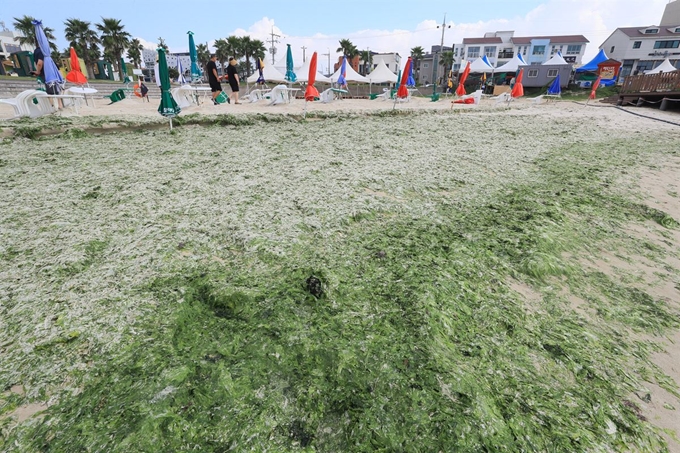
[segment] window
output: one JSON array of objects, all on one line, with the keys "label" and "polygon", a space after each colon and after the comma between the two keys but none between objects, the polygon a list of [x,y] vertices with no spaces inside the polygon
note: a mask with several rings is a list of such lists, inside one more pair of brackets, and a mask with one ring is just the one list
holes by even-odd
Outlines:
[{"label": "window", "polygon": [[522,55],[526,55],[527,53],[528,46],[524,46],[523,50]]},{"label": "window", "polygon": [[654,61],[639,61],[636,68],[635,73],[636,74],[640,73],[644,73],[645,71],[653,69],[654,63]]},{"label": "window", "polygon": [[552,78],[557,77],[559,70],[557,69],[549,69],[547,75],[548,78]]},{"label": "window", "polygon": [[674,40],[670,41],[656,41],[654,45],[654,49],[659,49],[676,48],[680,47],[680,40]]},{"label": "window", "polygon": [[635,41],[633,44],[633,49],[639,49],[641,46],[641,41]]},{"label": "window", "polygon": [[568,45],[567,48],[566,54],[569,55],[577,55],[581,53],[582,45]]},{"label": "window", "polygon": [[545,53],[545,47],[547,46],[534,46],[533,50],[532,55],[544,55]]},{"label": "window", "polygon": [[485,56],[492,58],[495,58],[496,56],[496,46],[485,46],[484,48],[484,52]]},{"label": "window", "polygon": [[527,73],[527,77],[530,78],[536,78],[538,75],[538,69],[529,69]]},{"label": "window", "polygon": [[478,58],[480,53],[480,47],[478,46],[474,47],[468,47],[467,54],[468,59],[473,58]]},{"label": "window", "polygon": [[675,29],[674,32],[676,33],[680,33],[680,27],[679,27]]},{"label": "window", "polygon": [[609,54],[614,53],[615,49],[615,46],[611,46],[610,52],[611,53]]},{"label": "window", "polygon": [[428,67],[429,69],[429,63],[423,63],[423,68],[427,69]]},{"label": "window", "polygon": [[646,29],[644,33],[647,34],[658,34],[659,29]]},{"label": "window", "polygon": [[551,56],[555,54],[556,50],[556,46],[554,44],[551,48]]}]

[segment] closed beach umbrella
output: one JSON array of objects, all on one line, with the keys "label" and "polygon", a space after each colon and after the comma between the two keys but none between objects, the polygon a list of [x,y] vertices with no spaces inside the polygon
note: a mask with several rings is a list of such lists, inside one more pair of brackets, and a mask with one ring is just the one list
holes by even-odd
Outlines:
[{"label": "closed beach umbrella", "polygon": [[558,74],[547,90],[547,94],[550,95],[560,95],[561,93],[560,77],[559,72]]},{"label": "closed beach umbrella", "polygon": [[193,32],[189,31],[188,33],[189,37],[189,51],[191,62],[191,76],[192,82],[197,81],[201,78],[201,72],[198,65],[197,60],[198,62],[197,52],[193,36]]},{"label": "closed beach umbrella", "polygon": [[178,55],[177,60],[177,69],[179,74],[178,79],[178,83],[182,84],[186,84],[188,82],[187,81],[184,75],[184,70],[182,66],[180,57]]},{"label": "closed beach umbrella", "polygon": [[410,71],[412,63],[411,57],[408,57],[401,79],[399,87],[396,94],[396,98],[408,98],[408,87],[407,89],[408,82],[408,78]]},{"label": "closed beach umbrella", "polygon": [[[412,87],[414,87],[416,84],[413,75],[413,64],[411,61],[411,65],[409,67],[408,73],[407,86]],[[411,59],[411,57],[408,58]]]},{"label": "closed beach umbrella", "polygon": [[459,84],[456,90],[456,94],[459,96],[464,96],[466,93],[465,89],[464,84],[470,72],[470,62],[468,61],[466,66],[462,74],[460,75]]},{"label": "closed beach umbrella", "polygon": [[262,59],[258,58],[256,61],[256,68],[258,71],[259,75],[256,83],[260,85],[266,84],[265,83],[265,79],[263,75],[264,63]]},{"label": "closed beach umbrella", "polygon": [[46,86],[57,85],[62,85],[64,81],[55,63],[50,54],[50,49],[49,42],[42,27],[42,22],[38,20],[33,20],[32,23],[35,29],[35,35],[38,42],[38,45],[43,54],[43,65],[45,78],[44,82]]},{"label": "closed beach umbrella", "polygon": [[170,127],[172,130],[172,117],[176,116],[182,111],[173,98],[170,92],[170,82],[165,50],[162,48],[157,49],[158,57],[159,76],[161,84],[161,100],[158,111],[161,115],[170,118]]},{"label": "closed beach umbrella", "polygon": [[317,52],[314,52],[311,59],[310,64],[308,78],[307,87],[305,93],[305,101],[313,101],[319,97],[319,92],[314,86],[316,76],[317,68]]},{"label": "closed beach umbrella", "polygon": [[132,80],[128,77],[126,65],[122,57],[120,59],[120,67],[124,78],[123,82],[126,83],[132,82],[130,81]]},{"label": "closed beach umbrella", "polygon": [[79,62],[75,49],[72,46],[70,49],[70,57],[71,69],[67,75],[66,74],[66,79],[74,84],[83,85],[87,83],[87,79],[81,70]]},{"label": "closed beach umbrella", "polygon": [[512,88],[511,95],[514,98],[522,97],[524,95],[523,84],[522,86],[523,73],[524,69],[520,69],[520,70],[516,78],[516,81],[514,87]]},{"label": "closed beach umbrella", "polygon": [[601,81],[601,77],[599,75],[598,77],[594,83],[593,83],[591,92],[589,96],[589,100],[591,100],[595,99],[596,95],[596,92],[599,87]]},{"label": "closed beach umbrella", "polygon": [[289,44],[287,45],[286,68],[286,72],[285,77],[288,82],[293,83],[298,79],[294,72],[294,66],[291,45]]},{"label": "closed beach umbrella", "polygon": [[347,61],[346,57],[343,57],[339,77],[336,83],[340,86],[345,86],[347,83],[345,78],[346,76],[346,67]]}]

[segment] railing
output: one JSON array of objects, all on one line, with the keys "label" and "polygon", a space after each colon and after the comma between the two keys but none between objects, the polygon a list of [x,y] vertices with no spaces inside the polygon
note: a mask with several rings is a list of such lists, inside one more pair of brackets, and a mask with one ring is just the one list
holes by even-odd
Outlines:
[{"label": "railing", "polygon": [[510,59],[514,57],[514,52],[499,52],[498,57],[500,59]]},{"label": "railing", "polygon": [[646,75],[641,75],[627,76],[624,80],[622,88],[620,90],[619,94],[633,93],[660,92],[680,92],[680,71]]}]

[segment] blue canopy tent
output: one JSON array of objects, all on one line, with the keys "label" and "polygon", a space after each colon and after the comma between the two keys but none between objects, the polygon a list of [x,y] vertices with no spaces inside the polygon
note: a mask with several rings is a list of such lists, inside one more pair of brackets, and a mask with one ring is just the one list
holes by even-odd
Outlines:
[{"label": "blue canopy tent", "polygon": [[576,69],[575,73],[590,72],[594,72],[598,70],[598,64],[609,59],[602,48],[599,53],[589,62]]}]

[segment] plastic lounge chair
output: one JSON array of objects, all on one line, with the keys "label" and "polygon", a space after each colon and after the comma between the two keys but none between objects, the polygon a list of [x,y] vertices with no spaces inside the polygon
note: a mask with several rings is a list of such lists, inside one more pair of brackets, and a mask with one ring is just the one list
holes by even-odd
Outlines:
[{"label": "plastic lounge chair", "polygon": [[320,93],[319,98],[322,103],[329,103],[337,99],[339,95],[349,93],[347,90],[334,88],[329,88]]},{"label": "plastic lounge chair", "polygon": [[497,105],[505,103],[510,101],[513,99],[510,93],[506,92],[492,98],[491,99],[495,101],[495,105]]},{"label": "plastic lounge chair", "polygon": [[288,89],[285,85],[278,85],[274,87],[270,93],[270,100],[269,105],[275,105],[285,103],[290,103],[290,97]]},{"label": "plastic lounge chair", "polygon": [[48,114],[54,113],[56,110],[47,97],[48,95],[43,91],[30,89],[32,90],[26,90],[20,93],[14,98],[1,100],[0,102],[14,106],[15,113],[15,117],[26,117],[26,116],[34,118]]},{"label": "plastic lounge chair", "polygon": [[469,95],[462,96],[460,99],[452,101],[451,105],[452,109],[454,104],[464,104],[479,105],[482,95],[482,90],[478,90],[473,93]]},{"label": "plastic lounge chair", "polygon": [[246,100],[252,103],[253,103],[257,102],[266,98],[266,94],[270,90],[254,89],[248,95],[244,96],[244,100]]},{"label": "plastic lounge chair", "polygon": [[189,85],[181,85],[183,86],[176,87],[171,90],[171,94],[173,98],[177,103],[180,108],[187,108],[193,105],[196,101],[196,99],[193,88]]},{"label": "plastic lounge chair", "polygon": [[125,93],[123,89],[119,89],[114,91],[111,95],[107,96],[104,97],[108,98],[111,102],[108,104],[110,105],[114,103],[118,102],[126,98],[126,97]]}]

